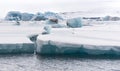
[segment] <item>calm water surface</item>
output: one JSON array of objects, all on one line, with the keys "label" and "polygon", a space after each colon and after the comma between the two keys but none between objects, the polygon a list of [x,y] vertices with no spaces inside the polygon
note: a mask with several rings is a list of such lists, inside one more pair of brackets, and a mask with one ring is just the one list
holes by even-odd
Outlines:
[{"label": "calm water surface", "polygon": [[32,55],[28,55],[24,54],[22,55],[0,55],[0,71],[120,71],[120,58],[115,59],[97,58],[98,59],[94,58],[84,58],[73,56],[75,57],[69,57],[69,56],[67,57],[63,56],[65,57],[51,56],[46,56],[42,57],[44,56]]}]

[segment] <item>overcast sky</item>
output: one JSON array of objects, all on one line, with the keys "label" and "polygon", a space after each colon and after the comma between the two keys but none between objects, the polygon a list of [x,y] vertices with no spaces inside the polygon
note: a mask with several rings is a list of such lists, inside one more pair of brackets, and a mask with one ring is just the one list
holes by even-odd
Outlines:
[{"label": "overcast sky", "polygon": [[40,12],[48,11],[59,12],[63,12],[78,11],[85,11],[94,10],[92,11],[97,10],[95,11],[99,10],[97,11],[104,9],[102,8],[115,9],[120,9],[120,0],[0,0],[0,17],[4,17],[8,11],[17,11],[26,12],[35,13],[39,11]]}]

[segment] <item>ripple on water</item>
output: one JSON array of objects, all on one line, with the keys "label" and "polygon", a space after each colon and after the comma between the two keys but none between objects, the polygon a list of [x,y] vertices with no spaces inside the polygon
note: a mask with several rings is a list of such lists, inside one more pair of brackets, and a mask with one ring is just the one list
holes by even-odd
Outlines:
[{"label": "ripple on water", "polygon": [[22,55],[0,55],[0,71],[120,71],[120,59],[108,59],[101,58],[103,59],[96,58],[98,59],[94,58],[84,58],[73,56],[75,57],[63,56],[62,57],[56,56],[46,56],[30,55],[24,54]]}]

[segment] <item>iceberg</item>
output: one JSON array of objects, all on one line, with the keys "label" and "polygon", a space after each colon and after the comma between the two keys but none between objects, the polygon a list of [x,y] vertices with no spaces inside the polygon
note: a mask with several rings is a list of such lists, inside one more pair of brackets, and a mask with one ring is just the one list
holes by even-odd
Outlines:
[{"label": "iceberg", "polygon": [[[73,29],[69,28],[70,29],[66,28],[68,29],[65,28],[61,29],[52,29],[51,34],[43,35],[39,35],[37,38],[37,50],[36,50],[38,54],[80,54],[97,55],[112,55],[110,54],[120,55],[120,40],[119,35],[120,37],[120,31],[115,29],[119,29],[118,25],[114,26],[116,25],[104,25],[100,26],[85,27],[79,28],[74,28],[74,29],[74,31],[72,31]],[[74,33],[75,34],[71,33],[74,32]],[[109,29],[110,28],[112,29]]]},{"label": "iceberg", "polygon": [[59,20],[63,20],[63,19],[59,14],[52,12],[46,12],[45,11],[44,16],[49,19],[50,18],[55,18]]},{"label": "iceberg", "polygon": [[37,13],[36,16],[35,14],[31,20],[34,21],[40,21],[48,19],[44,16],[45,15],[41,13]]},{"label": "iceberg", "polygon": [[44,32],[43,30],[42,34],[50,34],[51,32],[51,26],[50,25],[46,25],[45,27],[44,25]]},{"label": "iceberg", "polygon": [[66,24],[64,24],[52,22],[48,20],[46,21],[46,25],[49,25],[53,28],[67,28]]},{"label": "iceberg", "polygon": [[16,21],[21,20],[22,15],[21,14],[19,11],[10,11],[9,13],[8,11],[7,17],[6,15],[5,20],[10,21]]},{"label": "iceberg", "polygon": [[74,18],[67,20],[67,26],[73,28],[77,28],[82,27],[82,23],[81,18]]}]

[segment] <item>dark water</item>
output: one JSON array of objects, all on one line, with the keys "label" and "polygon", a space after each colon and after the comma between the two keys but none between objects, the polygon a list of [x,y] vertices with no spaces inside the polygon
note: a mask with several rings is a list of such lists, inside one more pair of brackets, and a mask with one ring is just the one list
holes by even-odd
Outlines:
[{"label": "dark water", "polygon": [[68,56],[46,56],[42,57],[44,56],[34,55],[28,55],[24,54],[22,55],[0,55],[0,71],[120,71],[120,58],[111,58],[113,59],[105,58],[83,58],[75,56],[70,57]]}]

